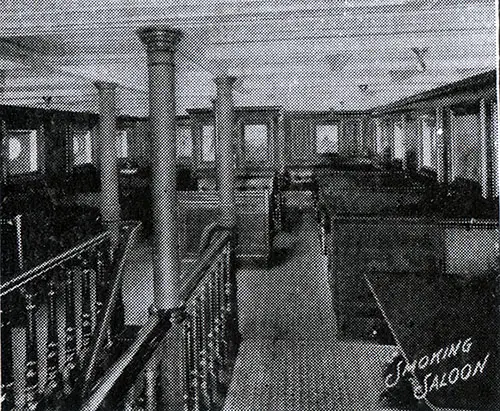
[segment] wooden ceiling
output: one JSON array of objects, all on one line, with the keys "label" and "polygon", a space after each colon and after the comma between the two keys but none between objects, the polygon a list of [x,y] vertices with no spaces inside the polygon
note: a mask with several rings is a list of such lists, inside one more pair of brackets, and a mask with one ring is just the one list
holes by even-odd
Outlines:
[{"label": "wooden ceiling", "polygon": [[367,109],[496,68],[496,12],[494,0],[200,0],[3,0],[0,6],[0,79],[2,104],[46,107],[49,96],[51,108],[82,111],[97,111],[97,93],[92,83],[97,80],[113,81],[119,84],[119,106],[121,114],[147,116],[147,72],[145,51],[135,32],[138,28],[149,25],[167,25],[180,29],[184,34],[177,55],[177,107],[179,113],[185,113],[185,109],[209,107],[215,94],[214,76],[225,74],[236,75],[235,100],[237,105],[279,105],[292,110]]}]

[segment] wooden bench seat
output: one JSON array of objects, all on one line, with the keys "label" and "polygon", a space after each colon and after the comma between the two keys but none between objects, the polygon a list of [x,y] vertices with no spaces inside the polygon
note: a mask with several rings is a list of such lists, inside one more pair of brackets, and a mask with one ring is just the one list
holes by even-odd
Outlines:
[{"label": "wooden bench seat", "polygon": [[[271,229],[272,225],[271,194],[266,190],[256,190],[252,191],[236,191],[236,212],[238,239],[238,244],[236,248],[236,255],[241,259],[254,259],[266,261],[270,258],[272,237]],[[187,191],[178,193],[179,210],[178,214],[179,222],[179,240],[182,259],[195,259],[198,254],[198,250],[203,231],[209,225],[218,222],[220,217],[219,194],[215,191]]]},{"label": "wooden bench seat", "polygon": [[[339,216],[330,218],[331,232],[326,240],[329,263],[329,280],[332,291],[334,306],[339,322],[337,328],[341,331],[355,318],[370,315],[376,316],[378,311],[376,302],[364,278],[364,274],[373,270],[396,276],[403,272],[438,273],[437,275],[453,276],[464,282],[471,277],[488,275],[496,265],[495,246],[498,234],[498,222],[491,220],[477,221],[473,223],[462,220],[444,220],[434,221],[423,219],[394,217],[390,218],[372,217]],[[429,281],[437,281],[438,278],[429,277]]]}]

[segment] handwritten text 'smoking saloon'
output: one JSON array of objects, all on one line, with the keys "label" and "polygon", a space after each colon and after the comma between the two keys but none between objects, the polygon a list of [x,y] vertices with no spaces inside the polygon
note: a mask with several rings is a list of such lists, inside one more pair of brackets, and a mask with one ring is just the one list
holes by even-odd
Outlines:
[{"label": "handwritten text 'smoking saloon'", "polygon": [[[466,354],[470,352],[472,345],[472,339],[470,338],[463,341],[460,340],[456,343],[440,349],[429,355],[425,355],[410,362],[401,360],[396,364],[396,368],[393,373],[388,374],[385,380],[385,384],[389,388],[396,386],[400,380],[409,374],[410,378],[414,380],[416,371],[421,370],[425,370],[432,366],[441,364],[445,361],[456,357],[461,352]],[[423,379],[423,384],[418,383],[414,385],[414,397],[419,400],[425,398],[428,393],[439,390],[444,387],[451,386],[461,381],[466,381],[483,373],[491,353],[488,352],[484,358],[472,363],[467,363],[458,367],[457,366],[445,372],[435,373],[431,372],[427,373]]]}]

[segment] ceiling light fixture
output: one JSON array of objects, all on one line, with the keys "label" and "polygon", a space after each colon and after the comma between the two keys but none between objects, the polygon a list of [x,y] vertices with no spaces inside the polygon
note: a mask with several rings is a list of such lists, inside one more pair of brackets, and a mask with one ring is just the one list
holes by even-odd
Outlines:
[{"label": "ceiling light fixture", "polygon": [[45,106],[45,107],[49,107],[51,105],[52,101],[52,96],[43,96],[42,98],[44,102]]},{"label": "ceiling light fixture", "polygon": [[428,49],[427,47],[413,47],[412,50],[415,54],[417,58],[418,65],[417,67],[417,71],[421,72],[425,72],[427,68],[424,59],[425,54],[427,53]]}]

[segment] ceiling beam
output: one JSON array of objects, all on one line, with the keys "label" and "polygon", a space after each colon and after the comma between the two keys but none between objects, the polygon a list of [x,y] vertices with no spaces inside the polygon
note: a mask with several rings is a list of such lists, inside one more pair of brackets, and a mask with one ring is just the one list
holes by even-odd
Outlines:
[{"label": "ceiling beam", "polygon": [[[417,1],[412,4],[380,7],[363,7],[352,9],[345,6],[345,2],[329,1],[305,1],[274,2],[264,1],[242,2],[226,2],[215,6],[212,1],[207,3],[199,2],[184,5],[170,2],[156,2],[154,6],[140,5],[135,2],[124,5],[122,1],[99,8],[93,1],[89,7],[72,8],[67,2],[57,8],[53,3],[43,6],[43,1],[38,1],[39,7],[35,8],[32,0],[23,0],[29,4],[24,7],[8,9],[4,7],[0,14],[0,19],[3,23],[0,29],[0,36],[48,34],[69,31],[93,31],[97,28],[110,29],[124,27],[129,28],[147,24],[166,24],[181,28],[190,28],[210,25],[217,27],[226,24],[249,24],[253,26],[258,22],[273,21],[273,24],[288,24],[309,18],[319,22],[322,17],[327,27],[333,23],[347,21],[349,26],[354,22],[361,23],[361,17],[367,15],[376,17],[382,14],[408,21],[407,16],[418,15],[422,17],[430,15],[439,21],[442,14],[465,10],[469,20],[484,13],[494,13],[494,1],[458,3],[451,1],[441,2],[437,8],[422,8]],[[22,0],[16,0],[15,3],[22,4]]]},{"label": "ceiling beam", "polygon": [[92,82],[99,81],[114,82],[123,87],[126,87],[106,72],[94,72],[90,77],[86,74],[79,73],[66,70],[64,67],[60,68],[53,65],[45,61],[45,57],[38,53],[19,46],[11,42],[4,39],[0,39],[0,56],[6,59],[19,64],[25,67],[28,67],[35,72],[50,76],[55,73],[59,73],[62,75],[75,77],[81,80]]},{"label": "ceiling beam", "polygon": [[420,32],[394,33],[355,38],[350,37],[342,38],[287,40],[275,42],[266,42],[252,46],[245,44],[231,44],[214,46],[206,49],[205,56],[214,60],[226,58],[237,59],[244,61],[253,61],[257,58],[261,61],[270,61],[287,56],[292,56],[296,54],[312,56],[345,52],[352,52],[359,53],[369,50],[406,49],[411,50],[412,47],[430,47],[434,44],[452,44],[456,48],[484,47],[484,45],[492,45],[497,40],[492,29],[482,29],[471,33],[442,31],[438,33]]}]

